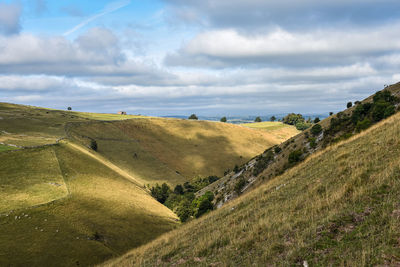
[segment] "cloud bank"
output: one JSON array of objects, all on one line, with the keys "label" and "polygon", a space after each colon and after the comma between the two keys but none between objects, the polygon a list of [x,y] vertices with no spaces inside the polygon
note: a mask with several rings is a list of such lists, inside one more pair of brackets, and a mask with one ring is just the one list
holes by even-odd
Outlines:
[{"label": "cloud bank", "polygon": [[[164,6],[157,18],[163,21],[148,27],[127,26],[126,30],[122,32],[110,27],[95,24],[96,19],[115,12],[128,5],[130,1],[115,2],[60,35],[42,35],[21,31],[21,17],[22,7],[16,4],[0,4],[0,98],[12,102],[40,105],[59,108],[70,106],[81,110],[105,112],[112,112],[123,109],[129,112],[156,115],[186,114],[197,113],[201,115],[256,115],[292,112],[329,112],[343,109],[347,101],[359,100],[388,84],[396,82],[400,79],[400,2],[389,0],[318,1],[314,0],[294,1],[251,0],[247,1],[207,0],[203,1],[185,0],[164,0]],[[81,15],[78,7],[70,6],[62,12]],[[84,27],[89,28],[72,40],[66,37]],[[139,53],[131,44],[140,43],[144,50]],[[163,37],[148,34],[165,31]],[[179,43],[175,47],[169,43]]]}]

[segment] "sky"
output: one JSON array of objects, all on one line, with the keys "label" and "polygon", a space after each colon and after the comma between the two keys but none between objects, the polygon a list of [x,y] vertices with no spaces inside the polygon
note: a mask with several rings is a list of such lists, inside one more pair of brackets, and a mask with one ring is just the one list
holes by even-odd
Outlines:
[{"label": "sky", "polygon": [[386,86],[400,81],[400,0],[279,0],[120,0],[116,1],[98,0],[94,1],[62,0],[0,0],[0,101],[62,109],[71,106],[73,110],[112,113],[122,110],[132,114],[159,115],[188,115],[193,113],[206,116],[225,116],[279,114],[292,112],[301,113],[325,113],[344,109],[348,101],[361,100]]}]

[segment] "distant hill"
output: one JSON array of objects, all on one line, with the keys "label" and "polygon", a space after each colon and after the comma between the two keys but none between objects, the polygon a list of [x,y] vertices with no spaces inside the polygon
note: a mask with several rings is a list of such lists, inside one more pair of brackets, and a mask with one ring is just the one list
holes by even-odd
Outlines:
[{"label": "distant hill", "polygon": [[[259,116],[254,115],[252,116],[227,116],[228,122],[229,123],[236,124],[253,123],[255,119],[255,118]],[[287,115],[287,114],[280,113],[278,114],[263,115],[259,117],[264,121],[270,121],[271,116],[275,116],[277,120],[281,119]],[[318,117],[321,119],[323,119],[329,116],[329,113],[325,114],[315,113],[307,113],[302,115],[306,118],[310,118],[314,119],[314,118]],[[199,115],[198,118],[201,120],[216,121],[220,121],[220,120],[222,116],[203,116]],[[188,117],[189,116],[177,115],[171,115],[167,116],[161,116],[167,118],[172,118],[187,119]]]},{"label": "distant hill", "polygon": [[[364,113],[363,117],[355,117],[359,111],[366,110],[372,101],[372,96],[355,107],[321,122],[324,134],[316,141],[315,152],[302,159],[303,149],[310,141],[304,137],[303,133],[280,146],[283,150],[275,152],[288,163],[287,155],[294,151],[301,149],[299,157],[292,156],[291,159],[301,161],[279,175],[268,177],[271,166],[274,171],[281,165],[268,164],[255,175],[260,185],[227,203],[219,209],[162,236],[150,243],[132,251],[120,258],[107,262],[104,266],[266,266],[274,265],[285,266],[398,266],[400,262],[400,208],[399,204],[400,186],[400,112],[359,133],[355,133],[349,138],[351,118],[357,119],[356,124],[362,126],[366,118],[378,116],[384,101],[376,100],[373,113]],[[241,171],[254,173],[255,167],[258,161],[269,157],[267,152],[244,165]],[[400,83],[388,88],[393,94],[398,95]],[[222,181],[225,185],[229,179]]]}]

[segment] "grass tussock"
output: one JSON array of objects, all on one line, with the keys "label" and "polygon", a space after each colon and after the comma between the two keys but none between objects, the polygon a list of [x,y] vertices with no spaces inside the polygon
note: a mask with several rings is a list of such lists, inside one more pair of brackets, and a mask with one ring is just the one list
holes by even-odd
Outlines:
[{"label": "grass tussock", "polygon": [[222,208],[165,235],[148,244],[134,250],[122,257],[104,264],[106,266],[240,266],[266,266],[270,265],[289,266],[301,265],[306,261],[311,266],[351,266],[400,265],[400,178],[400,113],[345,141],[333,146],[308,158],[302,163],[256,189],[229,203]]}]

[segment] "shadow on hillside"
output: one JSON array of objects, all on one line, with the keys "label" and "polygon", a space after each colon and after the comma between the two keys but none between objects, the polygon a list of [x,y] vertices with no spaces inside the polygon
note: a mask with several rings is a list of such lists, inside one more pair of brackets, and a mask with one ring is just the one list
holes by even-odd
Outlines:
[{"label": "shadow on hillside", "polygon": [[[99,146],[98,152],[102,154],[118,165],[130,169],[134,172],[136,168],[130,168],[129,164],[136,167],[138,159],[132,156],[128,156],[122,151],[118,154],[115,148],[126,150],[133,155],[135,154],[134,149],[138,149],[140,153],[145,153],[170,169],[184,176],[186,180],[199,176],[217,175],[222,176],[225,170],[233,168],[235,164],[241,164],[250,159],[250,155],[242,155],[236,148],[235,141],[218,131],[213,122],[195,121],[184,122],[171,120],[170,123],[152,123],[151,120],[141,119],[133,119],[135,120],[119,121],[104,123],[91,123],[86,126],[86,124],[81,124],[74,128],[73,132],[85,134],[91,138],[100,140],[106,147]],[[119,137],[121,144],[117,145]],[[129,144],[127,141],[133,141]],[[160,174],[160,180],[163,174]]]}]

